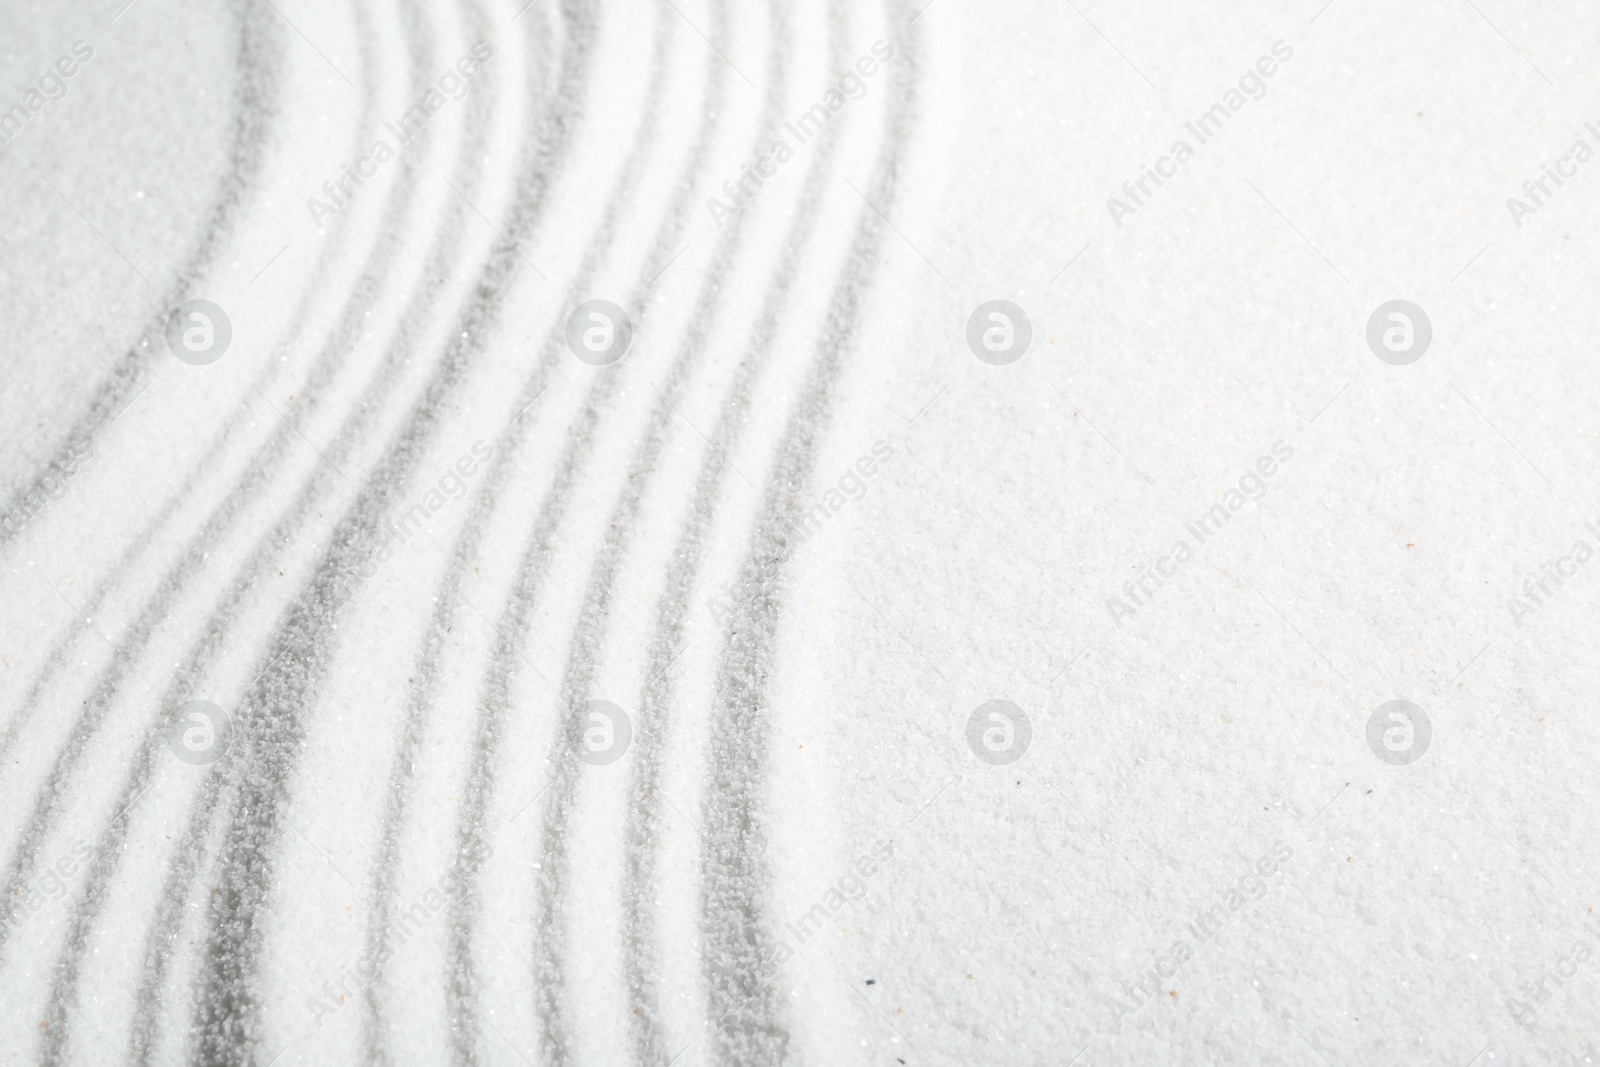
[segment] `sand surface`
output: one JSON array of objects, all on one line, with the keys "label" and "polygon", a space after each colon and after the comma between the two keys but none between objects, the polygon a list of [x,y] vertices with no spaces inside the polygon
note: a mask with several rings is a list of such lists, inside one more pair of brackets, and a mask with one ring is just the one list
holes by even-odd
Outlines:
[{"label": "sand surface", "polygon": [[1600,10],[1569,0],[1130,2],[595,0],[141,0],[83,5],[0,5],[0,505],[0,1064],[1190,1065],[1563,1065],[1600,1062],[1600,690],[1598,445]]}]

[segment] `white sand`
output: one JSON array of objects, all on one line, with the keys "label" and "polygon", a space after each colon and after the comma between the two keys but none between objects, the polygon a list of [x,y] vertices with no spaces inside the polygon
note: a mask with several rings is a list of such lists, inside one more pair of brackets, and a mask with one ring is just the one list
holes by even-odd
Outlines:
[{"label": "white sand", "polygon": [[[0,1063],[1580,1064],[1600,1059],[1594,608],[1600,599],[1593,230],[1600,222],[1595,10],[1575,3],[1087,4],[562,4],[184,4],[141,0],[120,11],[0,9],[0,106],[27,112],[0,148],[0,284],[9,386],[0,395],[10,526],[0,527],[0,880]],[[214,363],[180,362],[164,337],[168,311],[193,299],[222,308],[233,339]],[[620,361],[579,360],[566,340],[573,309],[595,299],[622,306],[633,337]],[[1025,311],[1032,341],[1019,359],[973,353],[968,318],[995,299]],[[1368,317],[1394,299],[1422,308],[1432,337],[1419,359],[1369,348]],[[185,731],[173,716],[192,699],[217,707],[223,732]],[[39,83],[78,40],[94,50],[68,79]],[[627,723],[578,718],[592,699],[620,706]],[[1426,726],[1378,715],[1393,700],[1420,707]]]}]

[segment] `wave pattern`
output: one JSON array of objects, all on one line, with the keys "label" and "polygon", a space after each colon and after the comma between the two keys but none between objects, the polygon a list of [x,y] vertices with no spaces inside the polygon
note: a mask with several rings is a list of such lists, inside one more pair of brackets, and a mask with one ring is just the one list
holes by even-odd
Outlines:
[{"label": "wave pattern", "polygon": [[[150,312],[144,338],[108,367],[13,502],[59,475],[81,446],[158,428],[112,424],[141,391],[189,370],[164,351],[169,309],[201,293],[219,293],[244,335],[205,385],[226,415],[81,587],[87,590],[0,710],[4,803],[20,816],[0,841],[9,898],[23,903],[75,842],[89,844],[58,923],[20,903],[0,913],[0,978],[40,1020],[12,1050],[19,1062],[102,1063],[108,1047],[132,1064],[408,1063],[583,1062],[778,1064],[794,1058],[784,1000],[758,967],[774,936],[762,790],[771,728],[762,702],[784,606],[782,563],[827,425],[914,123],[916,66],[902,11],[788,5],[609,5],[577,0],[427,6],[419,0],[357,0],[320,10],[243,1],[227,12],[236,42],[229,135],[211,202],[196,215],[200,238]],[[296,131],[325,91],[344,159],[364,155],[474,42],[491,42],[493,61],[391,168],[311,238],[263,299],[228,270],[259,234],[305,223],[283,207],[278,183],[312,189],[332,168]],[[800,166],[761,191],[760,207],[719,222],[705,204],[774,144],[868,41],[888,36],[904,54],[874,116],[821,126]],[[635,344],[619,364],[597,367],[576,358],[568,334],[574,307],[611,296],[631,315]],[[615,769],[578,759],[588,701],[628,691],[633,749]],[[214,763],[173,759],[174,716],[195,697],[221,707],[229,731]],[[688,756],[705,760],[698,817],[664,795],[665,768]],[[693,616],[717,572],[736,575],[734,611],[713,624]],[[0,551],[22,560],[48,533],[51,516],[4,533]],[[793,299],[807,271],[836,277],[821,317]],[[867,205],[838,180],[845,149],[871,163]],[[402,677],[353,708],[364,670]],[[458,485],[460,501],[426,506],[425,532],[411,518],[440,484]],[[447,473],[473,442],[488,457],[471,477]],[[695,823],[693,859],[671,842],[679,814]],[[802,364],[777,362],[780,344],[815,337]],[[336,796],[367,798],[333,822],[315,813]],[[667,877],[699,886],[692,895],[662,892]],[[597,878],[611,887],[597,916],[590,892]],[[119,18],[174,16],[153,3]],[[814,240],[830,225],[849,243]]]}]

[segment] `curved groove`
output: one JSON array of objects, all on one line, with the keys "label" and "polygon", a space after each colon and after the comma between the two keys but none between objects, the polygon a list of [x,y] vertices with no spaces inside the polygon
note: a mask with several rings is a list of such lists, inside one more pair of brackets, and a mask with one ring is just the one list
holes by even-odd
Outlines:
[{"label": "curved groove", "polygon": [[861,300],[876,270],[876,251],[886,226],[881,215],[895,204],[902,150],[909,139],[915,103],[915,23],[909,23],[900,47],[906,61],[895,65],[895,98],[868,199],[875,208],[863,205],[844,274],[837,280],[803,391],[786,423],[750,548],[734,586],[728,633],[717,677],[703,823],[707,840],[702,849],[702,962],[711,1000],[711,1062],[742,1067],[783,1063],[789,1057],[789,1036],[777,987],[763,977],[762,968],[777,955],[774,921],[766,912],[771,881],[764,788],[770,747],[770,722],[765,703],[783,600],[780,580],[809,491],[818,448],[830,418],[846,345],[859,325]]},{"label": "curved groove", "polygon": [[[642,904],[651,896],[664,820],[658,793],[675,692],[670,669],[684,651],[688,611],[705,557],[705,547],[731,454],[741,437],[755,390],[767,368],[778,325],[797,277],[797,268],[811,240],[838,145],[840,127],[831,123],[818,135],[800,203],[768,285],[767,298],[744,346],[745,355],[720,410],[696,480],[693,502],[676,541],[666,582],[656,607],[656,618],[641,690],[625,828],[623,906],[625,982],[638,1011],[630,1016],[635,1059],[642,1063],[666,1063],[670,1056],[660,1024],[659,944],[654,915]],[[829,69],[839,69],[846,59],[844,0],[833,0],[829,9]]]},{"label": "curved groove", "polygon": [[[36,802],[18,845],[14,848],[1,883],[14,896],[35,873],[43,841],[61,805],[65,778],[81,755],[90,733],[97,729],[104,704],[126,676],[128,658],[124,649],[118,649],[125,658],[114,659],[102,674],[74,724],[67,741],[53,763],[52,772]],[[52,670],[63,665],[73,636],[81,636],[82,628],[75,617],[68,625],[68,634],[57,644],[43,672],[33,681],[27,698],[5,734],[0,736],[0,756],[8,752],[21,727],[29,720]],[[0,949],[4,949],[15,926],[15,912],[8,910],[0,912]],[[100,583],[86,613],[95,609],[115,582],[110,576]],[[254,55],[258,49],[245,44],[244,39],[250,35],[249,22],[241,22],[240,56]],[[254,71],[241,76],[241,83],[266,82],[266,76]],[[154,536],[154,525],[146,530],[146,537]],[[123,553],[123,561],[130,557],[131,547]],[[176,507],[177,496],[172,497],[169,506]]]},{"label": "curved groove", "polygon": [[[473,495],[472,505],[452,550],[446,575],[434,597],[434,610],[408,694],[406,716],[386,795],[379,856],[371,885],[372,917],[369,921],[365,959],[377,959],[382,953],[393,908],[401,832],[407,812],[412,767],[434,704],[445,638],[455,624],[455,600],[450,594],[477,554],[488,516],[507,485],[525,424],[518,420],[509,432],[513,444],[498,443],[489,472]],[[605,253],[613,244],[619,220],[618,204],[625,203],[640,179],[658,127],[655,119],[665,82],[667,52],[670,41],[665,20],[657,19],[648,107],[639,123],[628,158],[614,186],[595,238],[589,242],[563,307],[582,301]],[[363,990],[366,1063],[387,1063],[381,1017],[382,975]],[[544,392],[564,344],[564,333],[554,328],[541,354],[535,373],[522,388],[516,407],[524,411]],[[453,974],[459,967],[454,961],[447,965]],[[459,1002],[451,1017],[459,1018]]]},{"label": "curved groove", "polygon": [[[263,536],[208,623],[199,644],[176,674],[160,705],[166,708],[200,684],[202,674],[227,637],[228,630],[240,604],[262,576],[270,571],[274,556],[331,481],[325,470],[320,467],[270,533]],[[128,814],[153,782],[160,738],[154,730],[147,732],[134,760],[114,818],[104,831],[90,870],[83,909],[87,915],[97,914],[128,830]],[[366,420],[399,381],[399,373],[408,361],[419,324],[433,312],[434,300],[414,302],[386,355],[380,374],[350,413],[328,452],[341,459],[362,433]],[[149,962],[141,983],[138,1000],[144,1008],[138,1014],[133,1044],[141,1057],[147,1054],[149,1034],[159,1018],[154,999],[164,977],[166,957],[162,947],[172,940],[177,915],[181,917],[183,878],[170,879],[161,915],[150,938]],[[140,643],[147,639],[152,622],[166,613],[180,576],[197,565],[226,511],[214,519],[189,545],[188,566],[177,568],[134,630]],[[452,200],[424,277],[446,274],[461,231],[456,223],[464,209]],[[346,348],[360,335],[362,310],[358,300],[349,307]],[[237,489],[243,495],[260,489],[248,477]],[[174,865],[180,870],[193,859],[185,854]],[[465,181],[471,189],[472,167],[464,165]],[[253,472],[259,471],[265,458],[259,454]],[[340,345],[337,337],[327,356]],[[402,186],[409,198],[410,181]]]},{"label": "curved groove", "polygon": [[[582,108],[589,47],[588,33],[576,32],[575,45],[564,54],[556,108],[541,120],[539,134],[525,143],[516,191],[504,231],[509,239],[491,252],[455,321],[443,356],[353,505],[342,516],[313,578],[283,615],[263,660],[266,666],[241,703],[234,743],[208,780],[205,796],[193,812],[187,846],[193,852],[202,848],[205,827],[227,780],[229,797],[217,885],[207,919],[208,936],[196,1006],[197,1056],[208,1063],[254,1062],[259,1052],[261,1003],[255,985],[271,880],[271,850],[283,837],[280,821],[304,732],[304,721],[337,649],[332,622],[353,595],[363,564],[380,545],[380,523],[436,438],[441,415],[497,325],[508,290],[522,270],[520,247],[543,216],[552,182]],[[588,17],[581,0],[568,0],[564,7],[567,24],[581,31]]]},{"label": "curved groove", "polygon": [[[150,782],[148,774],[136,776],[117,803],[118,813],[104,831],[78,905],[73,909],[64,950],[55,965],[45,1033],[44,1063],[59,1062],[69,1029],[67,1009],[74,1006],[88,936],[108,900],[110,879],[126,835],[125,815]],[[410,213],[417,159],[409,155],[388,199],[379,241],[347,302],[339,324],[322,349],[299,395],[306,410],[314,407],[361,338],[364,310],[378,296],[387,280],[401,226]],[[253,494],[250,490],[266,481],[282,462],[293,431],[280,421],[271,439],[252,459],[249,469],[190,543],[183,563],[147,605],[133,628],[139,648],[150,638],[154,621],[167,614],[184,581],[192,576],[206,548],[222,535]],[[362,41],[366,96],[355,144],[366,145],[377,124],[377,92],[373,72],[377,66],[365,7],[357,7],[358,39]],[[432,66],[427,34],[414,25],[408,46],[419,82],[427,83],[422,73]],[[52,780],[59,791],[70,766],[58,765]],[[238,604],[245,590],[237,581],[226,603]],[[212,632],[220,639],[227,629],[227,621],[214,618]],[[146,527],[140,543],[149,540],[160,526],[159,519]],[[160,1017],[154,1012],[144,1012],[140,1020],[151,1025]],[[198,670],[193,658],[181,677],[189,677]],[[149,755],[143,752],[134,766],[145,766]],[[148,1031],[134,1045],[148,1044]],[[101,685],[107,701],[112,695]]]},{"label": "curved groove", "polygon": [[[481,844],[479,830],[495,787],[494,761],[498,752],[521,642],[530,612],[542,589],[550,547],[565,512],[578,473],[593,441],[593,431],[616,386],[617,375],[603,374],[590,388],[570,426],[553,481],[542,498],[499,623],[494,653],[487,670],[474,733],[475,741],[457,830],[458,856],[465,858],[475,855]],[[673,251],[688,220],[690,191],[696,175],[704,169],[727,79],[721,56],[709,55],[705,63],[707,90],[698,129],[681,174],[675,183],[672,201],[629,297],[629,306],[642,307],[653,282],[647,273]],[[476,984],[471,960],[471,937],[477,914],[476,871],[467,863],[461,879],[463,890],[452,902],[447,984],[454,1038],[453,1061],[462,1064],[479,1063],[478,1028],[465,1026]],[[564,1058],[564,1045],[547,1025],[541,1035],[548,1057]],[[725,2],[717,3],[714,32],[721,37],[726,21]],[[562,339],[553,335],[546,351],[553,353]]]},{"label": "curved groove", "polygon": [[[407,700],[407,710],[386,790],[378,850],[368,888],[370,913],[366,926],[363,960],[383,959],[390,928],[400,853],[400,836],[406,815],[410,775],[426,724],[425,717],[445,634],[454,621],[448,619],[441,624],[440,611],[447,611],[452,601],[442,594],[434,596],[434,615]],[[381,966],[362,992],[361,1062],[370,1066],[393,1063],[388,1022],[384,1013],[384,972]],[[477,526],[469,520],[469,530],[477,534]],[[473,538],[471,552],[476,550],[477,539]],[[498,460],[502,452],[497,448],[494,459]],[[542,56],[537,66],[549,58]],[[493,483],[492,475],[484,482]]]},{"label": "curved groove", "polygon": [[[163,338],[168,310],[189,296],[197,280],[213,266],[243,213],[245,202],[260,178],[273,120],[277,117],[284,33],[269,8],[258,0],[248,0],[241,6],[237,68],[240,74],[234,88],[232,129],[227,168],[199,228],[200,240],[139,339],[117,362],[46,465],[6,500],[0,513],[15,514],[22,499],[42,492],[46,480],[62,477],[75,455],[118,415],[138,391],[144,366],[154,357],[158,347],[151,340]],[[0,524],[0,551],[13,542],[32,518],[16,525]]]},{"label": "curved groove", "polygon": [[[724,288],[743,240],[746,213],[740,212],[722,232],[689,320],[690,326],[649,415],[647,427],[628,464],[626,479],[605,525],[605,539],[592,564],[579,617],[569,642],[557,706],[565,724],[587,700],[599,654],[603,650],[617,572],[627,551],[645,491],[656,468],[685,387],[700,365],[724,297]],[[559,768],[544,797],[535,925],[544,946],[535,945],[536,976],[544,1031],[557,1037],[545,1042],[552,1062],[562,1063],[570,1059],[562,1007],[567,983],[565,904],[569,903],[568,824],[575,797],[578,768],[571,759],[564,730],[558,732],[552,763]],[[770,145],[779,133],[785,99],[788,26],[781,2],[769,3],[768,87],[753,145]],[[630,1015],[636,1026],[646,1026],[651,1037],[634,1043],[641,1062],[665,1065],[671,1056],[660,1039],[653,1006]]]},{"label": "curved groove", "polygon": [[[252,424],[246,413],[255,399],[247,394],[239,399],[231,416],[222,420],[177,489],[170,491],[159,510],[148,519],[138,535],[127,543],[88,598],[75,608],[80,616],[94,618],[124,575],[129,574],[228,449],[237,432]],[[319,406],[327,385],[336,378],[364,328],[363,305],[380,292],[390,265],[388,257],[375,251],[338,324],[298,390],[297,411],[301,416]],[[86,636],[80,618],[74,615],[66,623],[20,705],[0,737],[0,767],[4,767],[12,745],[32,721],[46,686],[66,664],[69,651]],[[266,477],[265,472],[276,470],[297,435],[280,421],[267,442],[256,451],[246,472],[215,511],[222,515],[208,536],[214,538],[248,498],[241,486]],[[318,253],[312,277],[304,284],[286,333],[276,345],[279,350],[293,350],[311,318],[311,307],[323,294],[332,264],[329,241]],[[397,236],[413,190],[409,184],[392,191],[379,234],[386,246]],[[369,144],[378,124],[377,97],[369,82],[351,148],[359,155]],[[371,72],[375,54],[364,7],[357,6],[358,38],[363,44],[362,70]],[[257,374],[252,388],[267,391],[282,365],[273,361]],[[0,946],[6,936],[0,927]]]},{"label": "curved groove", "polygon": [[[272,568],[277,547],[287,540],[333,481],[324,467],[317,467],[292,506],[284,512],[270,533],[261,537],[218,611],[208,620],[205,639],[192,651],[163,700],[164,708],[179,699],[188,686],[197,685],[233,620],[233,607],[242,600],[258,579]],[[134,1048],[147,1050],[168,962],[163,946],[174,941],[183,920],[184,891],[191,884],[203,855],[203,834],[195,829],[203,821],[195,814],[187,838],[191,843],[173,863],[162,899],[161,910],[147,937],[147,968],[141,984]],[[425,321],[432,317],[437,303],[432,287],[424,287],[429,296],[411,305],[390,344],[377,377],[348,415],[327,451],[333,461],[342,460],[365,430],[369,414],[377,410],[396,385],[405,364],[409,362]],[[442,278],[449,273],[459,243],[465,207],[451,200],[421,278]],[[124,792],[124,800],[131,806],[149,783],[153,770],[153,749],[147,744]],[[473,126],[479,132],[473,149],[487,143],[487,118]],[[461,180],[471,190],[476,170],[463,163]]]}]

